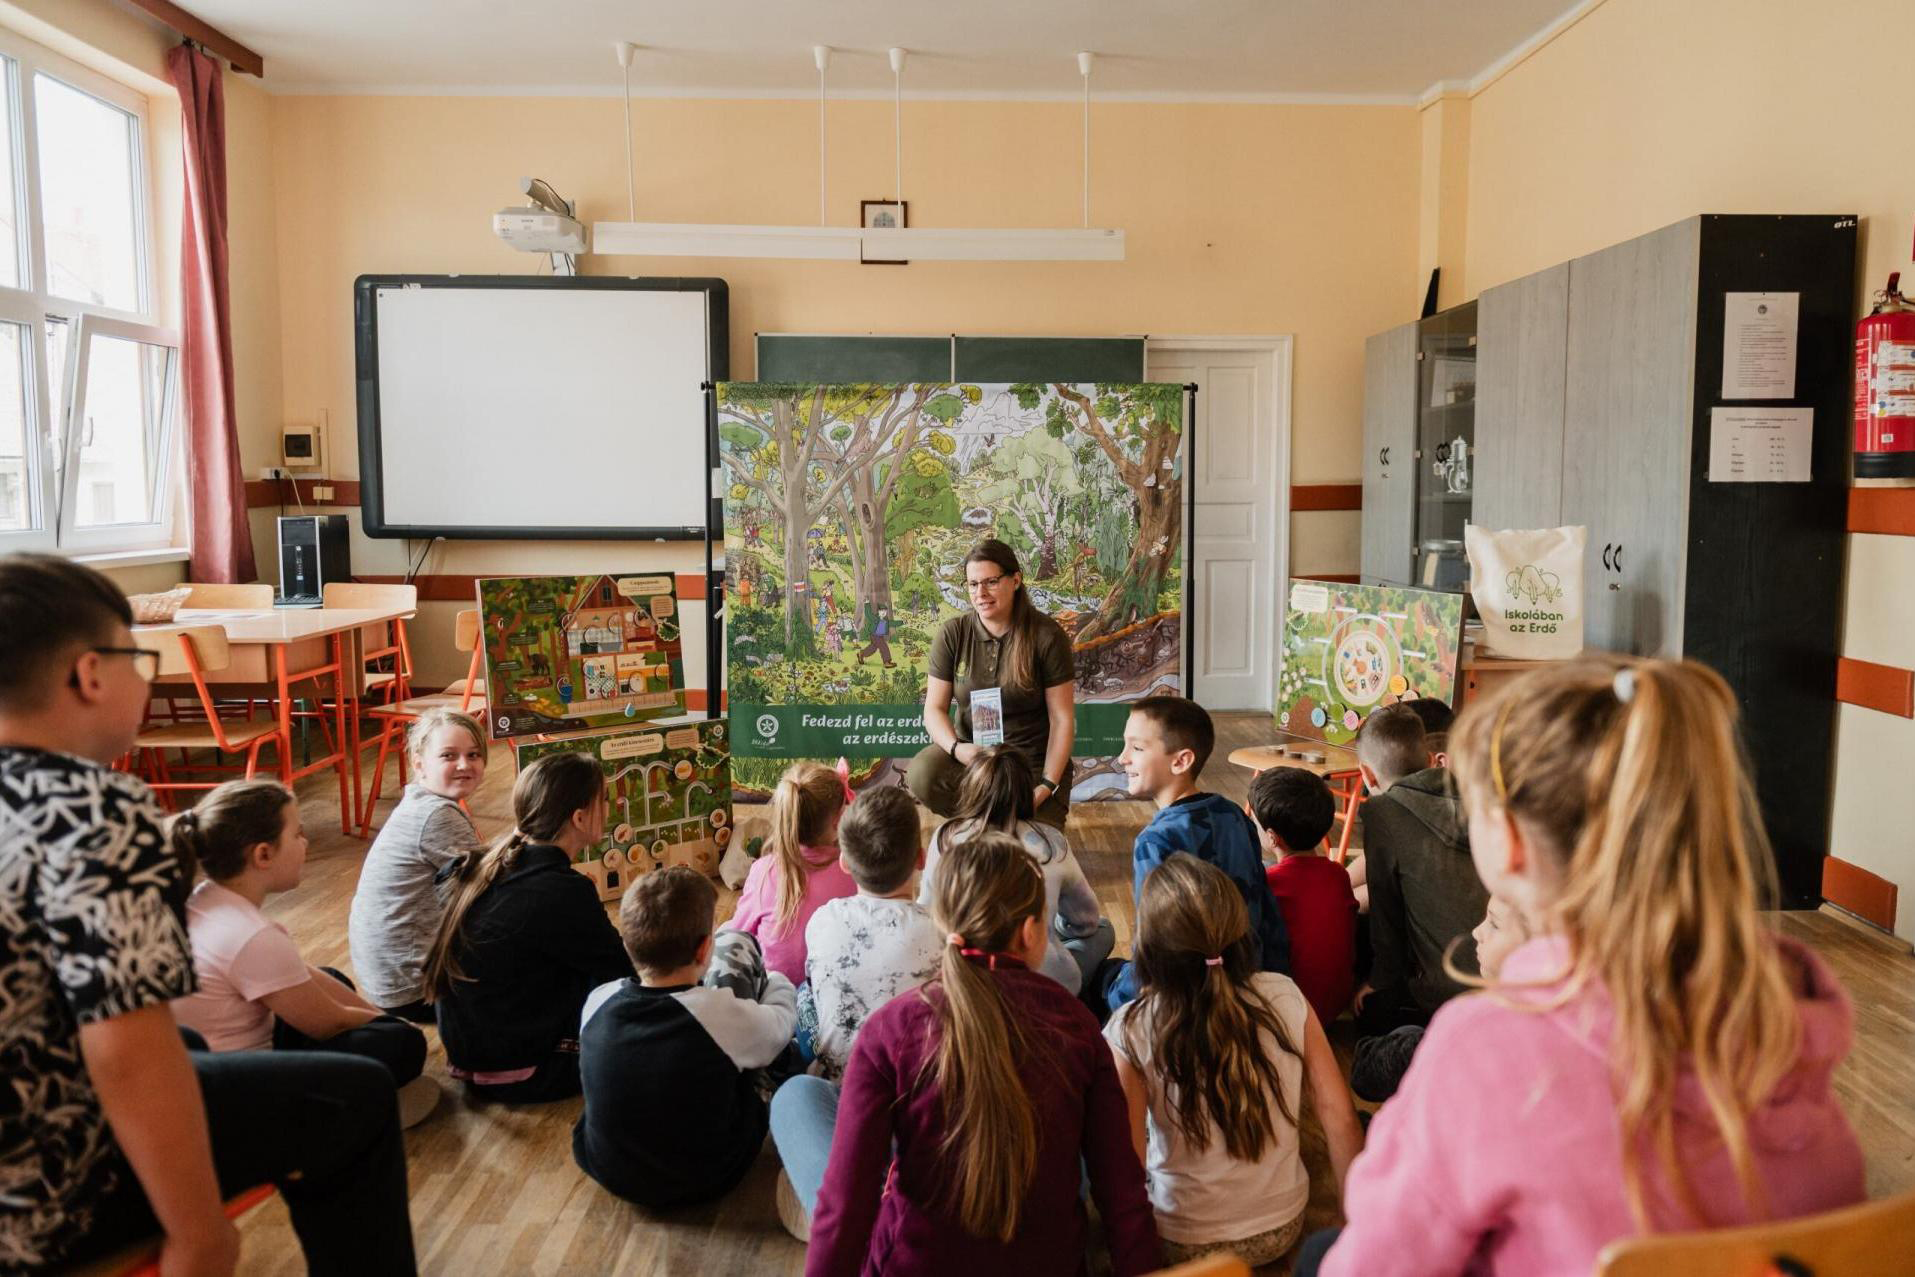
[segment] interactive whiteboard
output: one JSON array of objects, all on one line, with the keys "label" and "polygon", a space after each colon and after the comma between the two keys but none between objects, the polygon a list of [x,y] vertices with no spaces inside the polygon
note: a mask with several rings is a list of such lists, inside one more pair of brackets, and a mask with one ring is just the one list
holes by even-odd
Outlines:
[{"label": "interactive whiteboard", "polygon": [[713,448],[704,384],[727,376],[727,286],[716,279],[617,279],[602,277],[364,276],[355,285],[362,510],[366,534],[376,537],[703,539],[708,525]]}]

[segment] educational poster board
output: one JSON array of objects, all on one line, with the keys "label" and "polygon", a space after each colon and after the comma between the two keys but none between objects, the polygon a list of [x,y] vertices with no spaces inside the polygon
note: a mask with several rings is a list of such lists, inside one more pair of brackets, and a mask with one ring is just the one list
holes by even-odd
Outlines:
[{"label": "educational poster board", "polygon": [[488,714],[493,739],[611,727],[684,714],[684,674],[675,578],[672,574],[599,574],[595,575],[480,579],[477,590],[487,674]]},{"label": "educational poster board", "polygon": [[1184,389],[1180,385],[1031,383],[806,384],[728,383],[716,388],[726,515],[729,710],[734,728],[735,776],[743,789],[768,789],[788,758],[905,759],[928,743],[921,724],[926,660],[937,627],[969,606],[961,560],[978,540],[995,535],[1017,551],[1033,601],[1072,636],[1077,681],[1077,738],[1079,801],[1122,782],[1114,765],[1130,700],[1183,688]]},{"label": "educational poster board", "polygon": [[617,900],[634,879],[657,868],[684,864],[715,878],[720,860],[735,833],[732,826],[729,727],[724,720],[697,718],[605,733],[514,744],[520,770],[537,758],[554,753],[581,752],[600,761],[607,780],[609,809],[605,839],[581,852],[573,866],[593,880],[601,900]]},{"label": "educational poster board", "polygon": [[1277,727],[1288,733],[1344,746],[1353,740],[1364,718],[1377,707],[1427,696],[1453,704],[1462,633],[1463,595],[1404,587],[1372,586],[1292,579],[1283,636]]}]

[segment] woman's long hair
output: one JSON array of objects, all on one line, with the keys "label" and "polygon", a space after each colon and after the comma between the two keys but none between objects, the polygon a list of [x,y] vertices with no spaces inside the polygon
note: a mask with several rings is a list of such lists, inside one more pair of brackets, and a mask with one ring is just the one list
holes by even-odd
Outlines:
[{"label": "woman's long hair", "polygon": [[1592,985],[1606,991],[1615,1009],[1609,1065],[1621,1131],[1625,1191],[1639,1227],[1653,1227],[1641,1157],[1646,1147],[1695,1225],[1708,1223],[1678,1152],[1674,1096],[1684,1067],[1694,1073],[1752,1216],[1766,1215],[1768,1202],[1753,1159],[1749,1122],[1796,1063],[1802,1032],[1789,974],[1758,911],[1776,897],[1772,859],[1737,735],[1735,697],[1717,673],[1694,663],[1608,658],[1545,668],[1511,682],[1465,709],[1450,737],[1455,775],[1473,813],[1512,818],[1528,843],[1560,869],[1563,888],[1538,929],[1563,934],[1570,950],[1563,991],[1552,999],[1512,998],[1515,1005],[1541,1010],[1562,1005]]},{"label": "woman's long hair", "polygon": [[454,981],[467,979],[458,962],[464,924],[472,905],[515,865],[521,851],[527,844],[549,842],[557,837],[574,814],[604,800],[605,778],[599,763],[587,753],[567,752],[539,757],[518,776],[513,792],[515,823],[513,830],[481,851],[466,855],[456,870],[440,926],[424,963],[424,980],[430,1000],[449,994]]},{"label": "woman's long hair", "polygon": [[[1039,630],[1044,618],[1030,598],[1027,588],[1021,581],[1011,604],[1008,632],[999,668],[999,687],[1037,691],[1036,652]],[[1021,574],[1021,567],[1014,551],[1005,542],[992,538],[979,542],[965,558],[964,564],[987,563],[996,566],[1004,575]]]},{"label": "woman's long hair", "polygon": [[1148,874],[1140,892],[1134,958],[1141,990],[1124,1028],[1133,1058],[1148,1058],[1161,1077],[1167,1117],[1193,1149],[1206,1149],[1218,1135],[1232,1160],[1255,1163],[1277,1140],[1276,1117],[1294,1129],[1298,1118],[1284,1094],[1278,1061],[1268,1052],[1266,1034],[1282,1055],[1301,1060],[1303,1054],[1274,1008],[1251,981],[1261,968],[1244,901],[1233,881],[1217,867],[1179,851]]},{"label": "woman's long hair", "polygon": [[807,879],[813,868],[803,854],[802,847],[818,843],[845,806],[845,782],[835,770],[815,761],[796,762],[783,773],[772,795],[770,816],[773,829],[770,849],[779,875],[776,925],[780,934],[788,933],[796,923],[803,902]]},{"label": "woman's long hair", "polygon": [[[1038,1045],[1008,1010],[995,978],[985,963],[1011,946],[1025,920],[1042,916],[1045,894],[1041,873],[1014,836],[988,831],[946,849],[935,877],[931,909],[936,926],[947,935],[939,972],[925,992],[938,1013],[938,1045],[926,1066],[941,1095],[945,1129],[943,1148],[949,1160],[949,1202],[961,1225],[971,1234],[1007,1242],[1016,1234],[1022,1204],[1035,1177],[1039,1118],[1017,1066]],[[966,957],[965,951],[986,957],[984,963]]]}]

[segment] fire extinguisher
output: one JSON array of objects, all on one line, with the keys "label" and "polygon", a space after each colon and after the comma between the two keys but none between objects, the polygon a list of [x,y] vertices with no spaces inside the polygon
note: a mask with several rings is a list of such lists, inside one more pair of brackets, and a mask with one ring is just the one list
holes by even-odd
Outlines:
[{"label": "fire extinguisher", "polygon": [[1855,474],[1857,478],[1915,478],[1915,309],[1898,290],[1899,274],[1891,272],[1886,288],[1875,294],[1872,312],[1858,322],[1856,333],[1855,426]]}]

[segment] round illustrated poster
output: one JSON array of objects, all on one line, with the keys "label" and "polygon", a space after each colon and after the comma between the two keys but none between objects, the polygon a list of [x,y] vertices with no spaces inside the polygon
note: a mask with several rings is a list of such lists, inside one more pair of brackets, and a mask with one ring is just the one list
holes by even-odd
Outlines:
[{"label": "round illustrated poster", "polygon": [[1346,706],[1359,715],[1380,702],[1394,680],[1402,679],[1403,661],[1394,630],[1375,614],[1359,613],[1349,617],[1338,625],[1325,649],[1324,682]]}]

